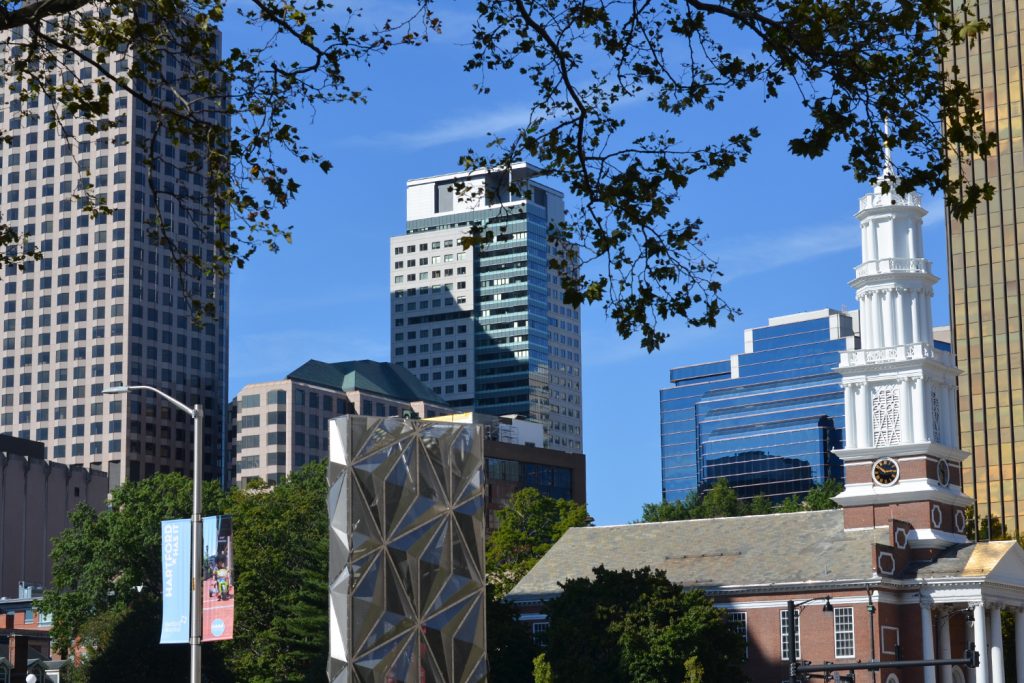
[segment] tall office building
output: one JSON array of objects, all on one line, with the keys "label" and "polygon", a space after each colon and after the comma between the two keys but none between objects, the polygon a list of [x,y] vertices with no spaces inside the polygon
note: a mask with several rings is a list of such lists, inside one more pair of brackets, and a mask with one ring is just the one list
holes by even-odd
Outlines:
[{"label": "tall office building", "polygon": [[[548,225],[563,219],[563,196],[531,179],[537,169],[522,162],[507,170],[449,174],[408,181],[406,234],[391,238],[392,362],[403,365],[454,407],[497,415],[515,414],[545,425],[545,447],[572,452],[582,452],[580,313],[563,303],[558,276],[547,265],[554,248],[548,244]],[[494,241],[465,250],[460,242],[472,225],[494,233]],[[512,195],[510,187],[518,190],[529,197]]]},{"label": "tall office building", "polygon": [[843,446],[845,419],[841,377],[836,370],[842,352],[858,348],[857,315],[826,309],[768,319],[768,326],[745,330],[744,352],[725,360],[673,368],[669,373],[672,386],[661,390],[662,491],[664,500],[683,500],[692,492],[701,492],[723,477],[743,500],[763,494],[777,502],[790,495],[801,495],[827,478],[842,479],[842,464],[832,452]]},{"label": "tall office building", "polygon": [[1014,535],[1024,531],[1024,385],[1021,282],[1024,265],[1024,123],[1021,109],[1024,92],[1020,46],[1021,27],[1016,3],[994,0],[983,0],[969,5],[977,17],[990,25],[971,45],[961,45],[950,55],[947,70],[955,66],[977,95],[984,112],[986,130],[997,132],[1000,140],[997,152],[987,160],[971,159],[964,170],[971,180],[991,183],[996,189],[993,201],[981,204],[976,214],[965,222],[947,220],[952,339],[958,365],[963,372],[959,382],[958,406],[961,448],[972,455],[965,467],[964,492],[976,499],[980,518],[995,514]]},{"label": "tall office building", "polygon": [[[46,443],[47,457],[58,462],[106,470],[112,486],[159,472],[191,472],[192,426],[187,416],[153,394],[102,395],[104,386],[116,383],[152,385],[188,404],[201,403],[205,410],[203,445],[205,477],[222,476],[227,376],[227,281],[181,282],[167,247],[158,246],[148,234],[158,212],[166,222],[165,238],[178,252],[209,257],[216,237],[205,196],[206,174],[192,172],[183,162],[191,148],[181,141],[170,141],[146,106],[119,90],[110,95],[111,128],[93,131],[85,121],[65,117],[51,127],[53,104],[36,98],[21,100],[17,83],[7,83],[0,95],[0,118],[11,139],[0,147],[3,220],[44,252],[41,261],[25,263],[24,272],[8,266],[2,277],[3,332],[0,353],[0,431]],[[216,319],[201,329],[195,327],[184,293],[213,301]],[[186,55],[166,53],[161,76],[170,83],[188,79],[191,68]],[[67,54],[62,67],[88,83],[96,76],[94,67]],[[88,187],[109,206],[109,213],[90,214],[79,199],[81,188]],[[16,30],[0,35],[0,62],[16,49],[22,35]],[[114,75],[127,73],[131,55],[114,53],[106,65]],[[153,169],[144,163],[151,142],[165,153]]]}]

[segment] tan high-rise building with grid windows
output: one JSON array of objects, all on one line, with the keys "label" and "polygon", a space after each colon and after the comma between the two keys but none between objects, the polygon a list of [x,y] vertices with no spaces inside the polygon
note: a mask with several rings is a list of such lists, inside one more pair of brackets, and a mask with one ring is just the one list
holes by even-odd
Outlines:
[{"label": "tan high-rise building with grid windows", "polygon": [[1024,130],[1021,41],[1021,20],[1016,3],[999,0],[983,0],[969,5],[977,17],[990,25],[972,45],[960,46],[951,57],[947,69],[957,66],[978,97],[984,110],[986,128],[999,134],[998,152],[987,160],[975,160],[964,169],[977,183],[988,181],[997,188],[992,202],[982,203],[975,216],[965,222],[947,221],[952,341],[959,367],[963,372],[959,382],[959,423],[961,448],[971,454],[965,469],[964,492],[976,499],[980,520],[994,514],[1014,535],[1024,531],[1024,385],[1021,284],[1024,262]]},{"label": "tan high-rise building with grid windows", "polygon": [[[178,251],[210,257],[217,237],[209,211],[205,173],[190,173],[181,162],[189,150],[185,143],[168,140],[149,109],[120,89],[110,95],[110,127],[92,133],[87,122],[65,117],[51,127],[53,104],[39,98],[21,98],[18,83],[7,83],[0,93],[0,128],[11,136],[0,148],[0,223],[9,225],[43,252],[42,260],[26,262],[23,272],[9,266],[0,279],[0,432],[44,442],[49,460],[108,471],[111,486],[163,472],[192,473],[192,420],[154,394],[102,395],[103,388],[112,384],[151,385],[189,405],[202,404],[205,412],[203,443],[204,477],[222,477],[227,403],[227,281],[181,279],[167,248],[158,246],[149,234],[157,213],[167,222],[166,237]],[[159,77],[169,83],[185,82],[191,71],[188,56],[167,49]],[[200,329],[194,325],[189,296],[214,302],[215,321]],[[62,66],[87,83],[98,77],[96,66],[68,55]],[[0,62],[27,38],[17,29],[0,34]],[[93,198],[102,199],[111,211],[93,214],[82,207],[82,188],[91,185]],[[105,65],[114,75],[128,73],[132,55],[114,52]],[[152,141],[164,152],[152,170],[145,161]]]}]

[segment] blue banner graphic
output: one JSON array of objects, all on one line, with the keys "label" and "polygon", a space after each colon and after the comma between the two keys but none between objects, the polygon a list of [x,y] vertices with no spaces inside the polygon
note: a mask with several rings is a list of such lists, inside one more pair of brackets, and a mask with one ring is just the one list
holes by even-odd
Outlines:
[{"label": "blue banner graphic", "polygon": [[188,643],[189,636],[191,572],[190,561],[191,552],[190,522],[187,518],[161,521],[162,555],[162,595],[163,615],[160,644]]}]

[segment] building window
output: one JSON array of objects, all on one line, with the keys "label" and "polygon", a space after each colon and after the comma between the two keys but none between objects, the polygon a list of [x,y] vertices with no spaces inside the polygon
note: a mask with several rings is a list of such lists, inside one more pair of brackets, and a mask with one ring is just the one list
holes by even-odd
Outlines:
[{"label": "building window", "polygon": [[260,406],[260,397],[257,393],[257,395],[250,395],[242,396],[240,403],[242,409],[255,408]]},{"label": "building window", "polygon": [[[787,614],[786,610],[780,610],[781,634],[781,660],[788,660],[789,656],[789,638]],[[794,614],[795,622],[795,635],[794,642],[796,659],[800,659],[800,636],[799,611]]]},{"label": "building window", "polygon": [[837,608],[834,611],[834,621],[835,655],[837,658],[844,657],[855,657],[855,649],[853,611],[852,607]]},{"label": "building window", "polygon": [[744,651],[744,656],[748,656],[748,647],[747,612],[731,611],[728,614],[728,623],[731,629],[736,633],[742,636],[745,648]]}]

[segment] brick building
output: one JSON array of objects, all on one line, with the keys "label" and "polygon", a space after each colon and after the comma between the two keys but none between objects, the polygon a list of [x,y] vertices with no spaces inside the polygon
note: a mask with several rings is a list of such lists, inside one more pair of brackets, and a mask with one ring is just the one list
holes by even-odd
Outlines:
[{"label": "brick building", "polygon": [[[879,677],[860,670],[854,680],[888,683],[1005,683],[1002,614],[1013,614],[1017,672],[1024,672],[1024,550],[1014,541],[974,543],[967,540],[967,509],[975,502],[963,493],[962,463],[969,455],[958,448],[955,401],[957,371],[951,355],[934,347],[929,303],[935,278],[923,256],[920,197],[883,194],[877,189],[860,200],[862,259],[852,282],[860,304],[861,348],[841,352],[837,370],[842,377],[846,422],[845,448],[835,451],[845,467],[846,490],[835,498],[840,510],[570,530],[508,596],[542,629],[544,600],[556,595],[567,578],[589,576],[594,566],[632,569],[648,566],[661,569],[676,583],[708,592],[747,641],[747,673],[754,682],[776,683],[789,677],[787,601],[815,600],[803,609],[794,630],[798,659],[816,663],[878,660],[882,664]],[[884,665],[897,660],[959,658],[970,641],[976,644],[981,664],[976,670],[956,666],[905,668]],[[832,612],[821,610],[827,596]]]}]

